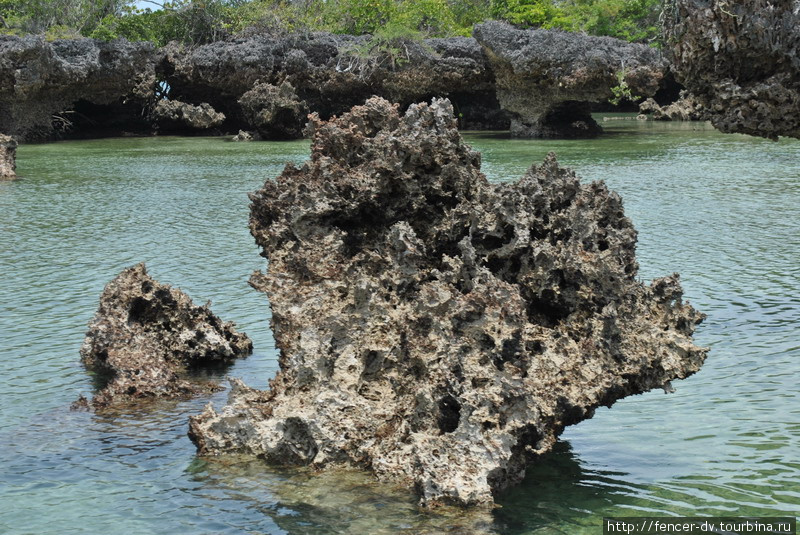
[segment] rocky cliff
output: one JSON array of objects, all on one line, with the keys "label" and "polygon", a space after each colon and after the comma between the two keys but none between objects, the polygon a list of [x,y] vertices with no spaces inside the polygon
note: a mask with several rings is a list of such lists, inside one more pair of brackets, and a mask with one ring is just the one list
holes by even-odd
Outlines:
[{"label": "rocky cliff", "polygon": [[512,113],[511,134],[518,137],[590,137],[600,132],[600,127],[591,117],[589,104],[597,102],[606,102],[615,95],[611,89],[625,84],[631,96],[647,97],[655,94],[666,71],[666,64],[656,49],[642,45],[628,43],[617,39],[548,30],[521,30],[500,22],[489,22],[475,27],[474,36],[486,52],[496,79],[497,97],[503,109]]},{"label": "rocky cliff", "polygon": [[132,43],[122,40],[109,43],[88,39],[47,41],[39,36],[14,37],[0,35],[0,130],[22,139],[45,138],[52,137],[54,129],[65,129],[75,125],[87,129],[97,128],[98,117],[106,125],[112,120],[118,124],[131,126],[142,121],[141,114],[146,102],[154,97],[156,52],[150,43]]},{"label": "rocky cliff", "polygon": [[800,137],[800,6],[797,1],[740,0],[735,2],[690,0],[672,0],[665,5],[664,32],[676,77],[710,113],[712,125],[724,132],[737,132],[776,139],[780,136]]},{"label": "rocky cliff", "polygon": [[492,502],[494,493],[523,479],[526,464],[551,448],[564,427],[591,417],[596,408],[691,375],[700,368],[707,350],[693,345],[691,335],[704,316],[684,302],[676,274],[645,285],[637,280],[636,232],[623,211],[621,199],[601,183],[581,184],[572,171],[559,167],[552,155],[517,181],[492,185],[480,171],[480,155],[462,142],[449,101],[410,105],[404,116],[386,100],[375,98],[328,123],[315,119],[311,159],[298,169],[291,165],[252,196],[250,230],[269,261],[267,273],[255,273],[250,284],[269,295],[280,370],[265,393],[235,382],[227,406],[217,413],[211,406],[190,422],[190,435],[202,455],[243,452],[264,457],[268,462],[314,465],[342,464],[368,468],[379,477],[415,488],[426,506],[445,502],[466,505]]}]

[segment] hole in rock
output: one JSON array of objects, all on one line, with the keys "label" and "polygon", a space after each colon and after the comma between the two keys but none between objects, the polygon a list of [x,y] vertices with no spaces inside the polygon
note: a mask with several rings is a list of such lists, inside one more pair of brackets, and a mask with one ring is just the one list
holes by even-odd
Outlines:
[{"label": "hole in rock", "polygon": [[437,421],[438,428],[443,433],[449,433],[453,432],[457,429],[460,418],[460,413],[461,407],[458,401],[451,395],[447,395],[440,400],[438,405],[439,411],[439,415]]}]

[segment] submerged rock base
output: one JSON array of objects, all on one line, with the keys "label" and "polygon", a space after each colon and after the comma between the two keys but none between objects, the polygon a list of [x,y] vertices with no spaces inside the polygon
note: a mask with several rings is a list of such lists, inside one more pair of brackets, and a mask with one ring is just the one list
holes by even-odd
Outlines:
[{"label": "submerged rock base", "polygon": [[14,138],[0,133],[0,180],[13,180],[17,178],[16,171],[16,155],[17,143]]},{"label": "submerged rock base", "polygon": [[691,375],[699,369],[708,350],[693,345],[691,335],[704,316],[682,301],[677,275],[656,280],[648,287],[636,280],[635,230],[623,212],[621,199],[601,183],[581,184],[572,171],[559,167],[553,154],[514,183],[490,184],[480,170],[480,156],[461,141],[449,101],[412,105],[403,117],[384,99],[374,98],[332,122],[313,121],[312,158],[298,169],[289,164],[280,176],[252,195],[251,230],[269,263],[267,274],[255,273],[250,284],[269,295],[281,370],[263,393],[234,380],[228,404],[218,413],[210,406],[190,421],[190,436],[201,454],[252,453],[274,463],[358,466],[417,490],[424,505],[491,503],[495,492],[523,479],[526,464],[551,448],[564,427],[591,417],[596,408]]},{"label": "submerged rock base", "polygon": [[[96,409],[148,399],[186,397],[206,391],[218,389],[218,385],[193,383],[181,378],[181,373],[192,367],[229,363],[234,359],[248,355],[252,350],[252,343],[244,333],[238,333],[232,323],[223,322],[205,306],[195,306],[187,295],[178,289],[158,283],[147,274],[144,263],[125,270],[107,285],[101,296],[99,308],[91,323],[80,352],[83,363],[102,377],[108,377],[107,385],[91,400],[90,406]],[[85,399],[77,405],[90,405]]]}]

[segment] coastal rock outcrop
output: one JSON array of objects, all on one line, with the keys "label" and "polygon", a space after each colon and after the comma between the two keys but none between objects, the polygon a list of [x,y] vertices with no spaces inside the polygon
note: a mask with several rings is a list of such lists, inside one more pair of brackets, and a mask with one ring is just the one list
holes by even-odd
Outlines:
[{"label": "coastal rock outcrop", "polygon": [[14,138],[0,133],[0,180],[12,180],[16,178],[16,155],[17,143]]},{"label": "coastal rock outcrop", "polygon": [[497,491],[522,480],[526,464],[550,449],[565,427],[591,417],[595,409],[696,373],[708,351],[692,344],[692,333],[704,316],[683,301],[677,274],[643,284],[637,280],[636,232],[623,211],[622,200],[602,183],[581,184],[573,172],[558,165],[553,154],[514,183],[489,183],[480,170],[481,157],[462,141],[448,100],[410,106],[403,116],[386,99],[376,98],[327,123],[312,116],[312,158],[298,168],[289,164],[275,181],[269,180],[252,196],[250,229],[268,262],[267,273],[255,272],[250,283],[269,297],[280,370],[267,391],[257,391],[234,379],[227,406],[218,411],[211,406],[190,420],[190,436],[201,454],[250,453],[274,463],[357,466],[372,470],[378,477],[416,489],[424,505],[490,503]]},{"label": "coastal rock outcrop", "polygon": [[600,132],[601,128],[591,117],[589,104],[597,102],[605,102],[615,96],[611,89],[624,83],[632,96],[645,97],[654,95],[666,71],[666,65],[658,51],[648,46],[630,43],[607,37],[596,37],[552,30],[521,30],[504,23],[494,21],[476,25],[474,35],[485,51],[494,72],[498,100],[503,109],[513,114],[511,124],[511,134],[518,137],[590,137]]},{"label": "coastal rock outcrop", "polygon": [[187,295],[178,289],[157,282],[147,274],[144,264],[139,264],[125,270],[106,286],[100,298],[99,308],[91,323],[80,352],[83,364],[108,383],[91,401],[91,407],[98,409],[154,398],[180,398],[219,388],[218,385],[188,381],[183,376],[188,369],[230,363],[235,359],[248,355],[252,350],[252,343],[244,333],[238,333],[232,323],[222,321],[210,311],[209,305],[195,306]]},{"label": "coastal rock outcrop", "polygon": [[111,128],[115,124],[122,128],[129,128],[138,122],[142,122],[141,111],[145,102],[152,98],[155,81],[156,52],[152,44],[142,42],[132,43],[122,40],[107,42],[90,39],[75,39],[48,41],[42,36],[17,37],[0,35],[0,130],[23,140],[52,137],[56,130],[69,128],[77,124],[91,124],[92,129]]},{"label": "coastal rock outcrop", "polygon": [[[171,97],[189,102],[207,102],[237,122],[237,128],[245,130],[262,129],[261,111],[272,107],[263,99],[277,91],[268,89],[292,87],[292,91],[278,90],[281,109],[294,118],[290,121],[294,126],[301,109],[316,112],[323,118],[341,114],[374,95],[383,96],[404,106],[436,96],[448,96],[456,102],[465,128],[508,128],[508,118],[500,109],[494,95],[494,79],[481,48],[474,39],[461,37],[420,41],[400,40],[389,43],[379,43],[366,36],[337,35],[325,33],[308,33],[282,36],[256,35],[189,48],[171,44],[164,49],[164,58],[158,69],[170,87]],[[293,127],[290,132],[274,132],[278,124],[273,120],[263,133],[266,137],[300,135],[300,129]]]},{"label": "coastal rock outcrop", "polygon": [[712,124],[722,132],[736,132],[776,139],[779,135],[800,138],[800,14],[797,2],[757,0],[725,1],[676,0],[665,5],[664,30],[671,61],[677,80],[685,86],[709,112]]},{"label": "coastal rock outcrop", "polygon": [[175,129],[182,130],[188,128],[196,130],[207,130],[221,125],[225,120],[225,115],[214,110],[209,104],[205,103],[194,105],[175,100],[160,100],[153,110],[153,118],[163,130]]},{"label": "coastal rock outcrop", "polygon": [[305,102],[299,100],[293,88],[289,82],[284,81],[280,86],[264,83],[258,83],[251,89],[243,94],[238,101],[249,124],[256,129],[261,139],[294,139],[302,137],[302,132],[307,120],[308,108]]}]

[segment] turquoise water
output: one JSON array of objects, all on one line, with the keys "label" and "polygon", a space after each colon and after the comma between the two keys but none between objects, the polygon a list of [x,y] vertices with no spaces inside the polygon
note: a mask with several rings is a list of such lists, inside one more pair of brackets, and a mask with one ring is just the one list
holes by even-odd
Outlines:
[{"label": "turquoise water", "polygon": [[0,534],[166,534],[501,533],[505,534],[600,533],[602,516],[669,515],[771,515],[800,513],[800,220],[800,142],[786,139],[778,143],[715,132],[702,123],[660,124],[622,120],[605,122],[606,136],[590,141],[521,141],[490,134],[466,134],[468,141],[483,153],[484,170],[491,180],[515,179],[552,149],[586,180],[604,180],[621,195],[639,233],[638,257],[643,280],[679,271],[689,300],[710,317],[697,331],[696,342],[713,348],[705,367],[694,377],[674,383],[677,393],[653,392],[625,400],[565,432],[555,451],[529,470],[527,481],[499,497],[501,507],[491,510],[420,512],[409,492],[377,483],[363,473],[276,469],[250,459],[198,460],[186,435],[186,419],[208,402],[224,403],[225,393],[186,402],[164,402],[147,411],[99,416],[67,409],[79,394],[92,394],[92,381],[78,362],[78,350],[104,284],[127,266],[145,260],[153,277],[182,288],[199,303],[211,298],[216,314],[234,321],[254,339],[255,353],[226,372],[262,389],[277,368],[266,300],[247,286],[249,273],[263,265],[247,229],[248,193],[279,173],[285,162],[305,160],[309,143],[233,143],[221,138],[114,139],[21,146],[18,152],[18,171],[24,180],[0,184],[0,387]]}]

